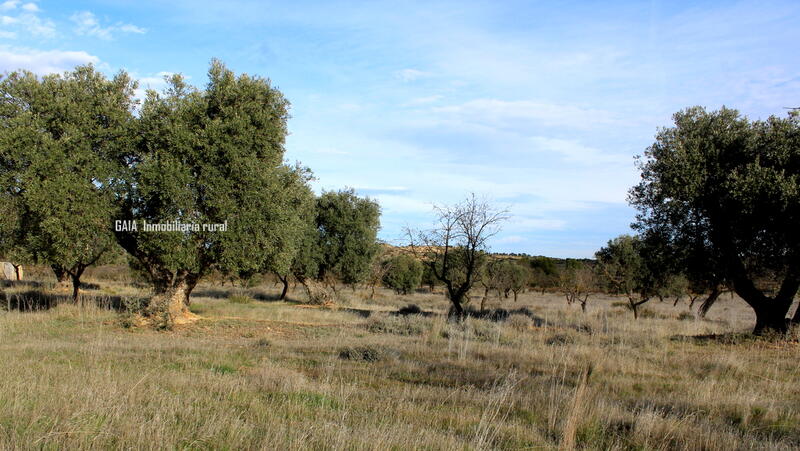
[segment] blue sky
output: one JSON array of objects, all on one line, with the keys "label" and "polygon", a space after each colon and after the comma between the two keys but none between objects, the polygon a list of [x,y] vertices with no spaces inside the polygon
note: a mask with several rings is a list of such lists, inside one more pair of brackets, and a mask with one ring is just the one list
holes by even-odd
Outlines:
[{"label": "blue sky", "polygon": [[232,70],[269,77],[293,104],[286,158],[312,167],[316,190],[351,187],[378,200],[383,208],[381,239],[400,244],[405,226],[423,227],[432,222],[432,204],[454,204],[472,191],[510,209],[512,216],[492,244],[493,250],[565,257],[589,257],[610,238],[628,231],[635,212],[626,204],[627,191],[639,178],[632,158],[651,144],[658,127],[669,126],[671,113],[692,105],[736,107],[753,119],[786,114],[786,106],[800,106],[800,2],[724,2],[720,1],[570,2],[381,2],[147,1],[0,1],[0,72],[23,68],[39,73],[58,72],[90,61],[109,75],[124,68],[145,86],[160,90],[164,73],[183,72],[195,86],[203,86],[210,58],[221,58]]}]

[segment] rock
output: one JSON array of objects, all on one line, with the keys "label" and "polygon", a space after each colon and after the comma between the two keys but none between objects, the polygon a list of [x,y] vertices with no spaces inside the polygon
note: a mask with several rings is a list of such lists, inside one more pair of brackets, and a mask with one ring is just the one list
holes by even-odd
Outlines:
[{"label": "rock", "polygon": [[23,276],[23,270],[21,265],[16,266],[12,263],[8,262],[0,262],[0,279],[5,280],[22,280]]}]

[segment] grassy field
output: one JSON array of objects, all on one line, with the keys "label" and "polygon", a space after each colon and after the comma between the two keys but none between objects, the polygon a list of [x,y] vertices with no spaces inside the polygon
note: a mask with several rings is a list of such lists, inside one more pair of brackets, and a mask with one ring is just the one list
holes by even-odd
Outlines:
[{"label": "grassy field", "polygon": [[[443,314],[448,306],[442,294],[419,293],[402,297],[384,290],[368,301],[366,292],[343,290],[338,307],[325,309],[302,305],[302,291],[292,291],[288,302],[274,301],[279,289],[267,284],[248,289],[200,285],[192,297],[192,309],[202,320],[167,331],[124,327],[125,315],[92,306],[57,305],[47,310],[30,312],[0,310],[0,449],[145,448],[252,449],[411,449],[797,449],[800,442],[800,343],[791,339],[754,339],[742,333],[752,328],[753,318],[742,301],[727,296],[713,308],[707,320],[694,320],[685,303],[674,308],[671,302],[649,304],[646,316],[636,321],[613,297],[593,296],[586,315],[554,294],[525,293],[518,301],[491,299],[491,307],[528,308],[532,315],[516,314],[503,321],[469,319],[463,324],[448,324]],[[94,272],[99,289],[85,292],[99,299],[147,294],[124,281],[109,281]],[[397,316],[390,313],[412,302],[434,315]],[[24,290],[10,287],[6,294]]]}]

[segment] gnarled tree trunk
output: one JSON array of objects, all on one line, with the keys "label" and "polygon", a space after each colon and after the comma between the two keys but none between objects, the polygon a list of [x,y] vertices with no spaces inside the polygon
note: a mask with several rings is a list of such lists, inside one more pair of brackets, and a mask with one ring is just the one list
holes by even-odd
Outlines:
[{"label": "gnarled tree trunk", "polygon": [[66,291],[70,288],[70,278],[66,269],[60,265],[54,264],[51,267],[53,271],[56,278],[56,289]]},{"label": "gnarled tree trunk", "polygon": [[168,279],[161,279],[156,281],[154,294],[150,299],[144,312],[145,316],[157,321],[164,320],[169,324],[180,324],[188,322],[194,319],[196,316],[189,311],[190,299],[190,294],[195,287],[200,278],[199,274],[180,271]]},{"label": "gnarled tree trunk", "polygon": [[786,317],[791,303],[787,306],[786,303],[774,302],[765,305],[759,308],[754,308],[756,315],[756,324],[753,333],[758,336],[769,330],[781,333],[788,331],[789,321]]}]

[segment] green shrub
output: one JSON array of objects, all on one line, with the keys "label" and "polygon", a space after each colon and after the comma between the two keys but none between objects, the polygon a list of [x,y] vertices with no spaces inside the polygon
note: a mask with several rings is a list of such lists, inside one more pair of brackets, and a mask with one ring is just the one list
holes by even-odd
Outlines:
[{"label": "green shrub", "polygon": [[348,360],[372,362],[383,360],[393,356],[393,353],[383,349],[370,346],[363,346],[359,347],[348,347],[344,348],[339,351],[339,359]]},{"label": "green shrub", "polygon": [[235,304],[249,304],[255,301],[252,297],[246,295],[242,295],[236,294],[238,295],[233,295],[228,298],[228,302]]},{"label": "green shrub", "polygon": [[383,282],[387,287],[391,288],[400,294],[408,294],[420,286],[422,280],[423,270],[423,264],[417,259],[411,256],[402,254],[394,257],[384,263],[386,269],[383,278]]}]

